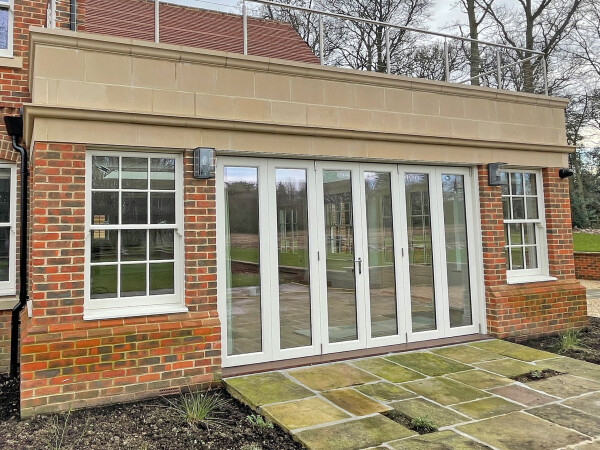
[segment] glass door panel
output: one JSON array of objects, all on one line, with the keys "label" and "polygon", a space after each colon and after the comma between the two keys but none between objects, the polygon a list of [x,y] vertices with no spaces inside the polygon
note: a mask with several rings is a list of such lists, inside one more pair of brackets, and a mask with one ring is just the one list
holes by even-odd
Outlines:
[{"label": "glass door panel", "polygon": [[365,190],[365,201],[368,255],[369,289],[368,294],[370,298],[371,338],[398,335],[398,323],[396,297],[395,267],[391,179],[391,174],[387,172],[364,172]]},{"label": "glass door panel", "polygon": [[227,355],[237,355],[262,351],[260,252],[259,221],[259,200],[258,167],[224,167],[225,211],[226,284],[227,300]]},{"label": "glass door panel", "polygon": [[276,168],[275,173],[275,178],[277,225],[278,273],[280,348],[285,349],[308,346],[312,345],[309,240],[307,181],[307,173],[305,169],[283,168]]},{"label": "glass door panel", "polygon": [[355,269],[355,252],[353,206],[352,173],[350,170],[323,170],[323,199],[325,223],[326,297],[327,301],[329,343],[334,343],[357,340],[358,336],[357,319],[357,307]]},{"label": "glass door panel", "polygon": [[434,281],[433,252],[431,224],[431,217],[429,183],[429,175],[425,173],[405,173],[406,208],[408,249],[408,262],[410,278],[410,294],[412,333],[416,332],[436,330],[437,326],[436,319],[436,301]]},{"label": "glass door panel", "polygon": [[450,328],[472,325],[471,296],[468,254],[468,243],[466,219],[465,190],[464,175],[447,175],[443,174],[442,179],[443,207],[444,219],[448,292]]}]

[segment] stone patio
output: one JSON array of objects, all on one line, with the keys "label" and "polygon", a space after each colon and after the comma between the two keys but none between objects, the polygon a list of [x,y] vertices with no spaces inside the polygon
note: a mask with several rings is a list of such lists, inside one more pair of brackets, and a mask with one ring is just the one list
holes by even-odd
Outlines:
[{"label": "stone patio", "polygon": [[[308,448],[333,450],[338,449],[517,449],[600,448],[600,366],[570,359],[519,345],[497,340],[489,340],[440,348],[359,359],[225,379],[226,388],[232,395],[289,432],[298,441]],[[426,418],[438,427],[438,432],[420,435],[385,416],[386,411],[399,411],[409,418]],[[546,368],[557,370],[567,374],[523,384],[510,378],[530,371]]]}]

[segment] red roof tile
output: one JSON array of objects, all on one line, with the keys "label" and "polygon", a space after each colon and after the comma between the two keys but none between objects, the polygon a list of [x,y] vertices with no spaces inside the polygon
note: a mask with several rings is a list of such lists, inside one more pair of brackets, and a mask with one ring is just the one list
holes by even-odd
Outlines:
[{"label": "red roof tile", "polygon": [[[242,16],[170,4],[160,3],[160,42],[164,43],[238,53],[243,53]],[[88,32],[144,40],[154,40],[154,2],[145,0],[93,0],[86,3],[85,30]],[[318,64],[319,60],[307,45],[289,24],[275,21],[255,19],[248,17],[248,53],[252,55]]]}]

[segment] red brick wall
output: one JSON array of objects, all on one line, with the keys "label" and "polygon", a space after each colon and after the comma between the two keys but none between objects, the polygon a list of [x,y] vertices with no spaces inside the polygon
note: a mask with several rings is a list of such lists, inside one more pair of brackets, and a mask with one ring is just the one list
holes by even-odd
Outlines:
[{"label": "red brick wall", "polygon": [[574,252],[574,258],[576,278],[586,280],[600,280],[600,253],[590,252]]},{"label": "red brick wall", "polygon": [[185,298],[189,313],[105,320],[83,321],[84,269],[84,208],[85,146],[35,143],[32,172],[34,195],[32,203],[32,269],[30,293],[33,300],[33,317],[22,327],[21,370],[21,412],[24,417],[38,413],[158,395],[161,389],[177,388],[186,384],[206,386],[220,380],[220,324],[217,314],[216,285],[216,248],[214,180],[197,180],[192,178],[193,166],[191,151],[185,154],[185,185],[184,204],[185,242]]},{"label": "red brick wall", "polygon": [[548,251],[549,273],[558,280],[535,283],[506,285],[506,263],[503,250],[504,236],[502,221],[501,188],[488,186],[487,168],[479,166],[480,204],[482,228],[482,238],[488,333],[498,337],[517,340],[555,333],[570,328],[579,328],[587,325],[586,290],[576,281],[573,257],[568,181],[558,178],[558,169],[543,169],[543,179]]},{"label": "red brick wall", "polygon": [[0,311],[0,373],[8,372],[10,360],[10,334],[11,312],[10,310],[6,311]]}]

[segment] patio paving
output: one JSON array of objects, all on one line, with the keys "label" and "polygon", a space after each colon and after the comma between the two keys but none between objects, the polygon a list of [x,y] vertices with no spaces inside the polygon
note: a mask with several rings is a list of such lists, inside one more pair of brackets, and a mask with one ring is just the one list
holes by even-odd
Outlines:
[{"label": "patio paving", "polygon": [[[596,448],[600,443],[600,366],[498,340],[488,340],[427,350],[395,354],[224,379],[229,393],[289,432],[296,440],[311,449],[484,449],[554,449],[575,445],[579,448]],[[392,409],[405,416],[405,423],[415,418],[427,419],[439,429],[435,433],[420,435],[384,415]],[[551,368],[565,374],[524,384],[510,378],[530,371]]]}]

